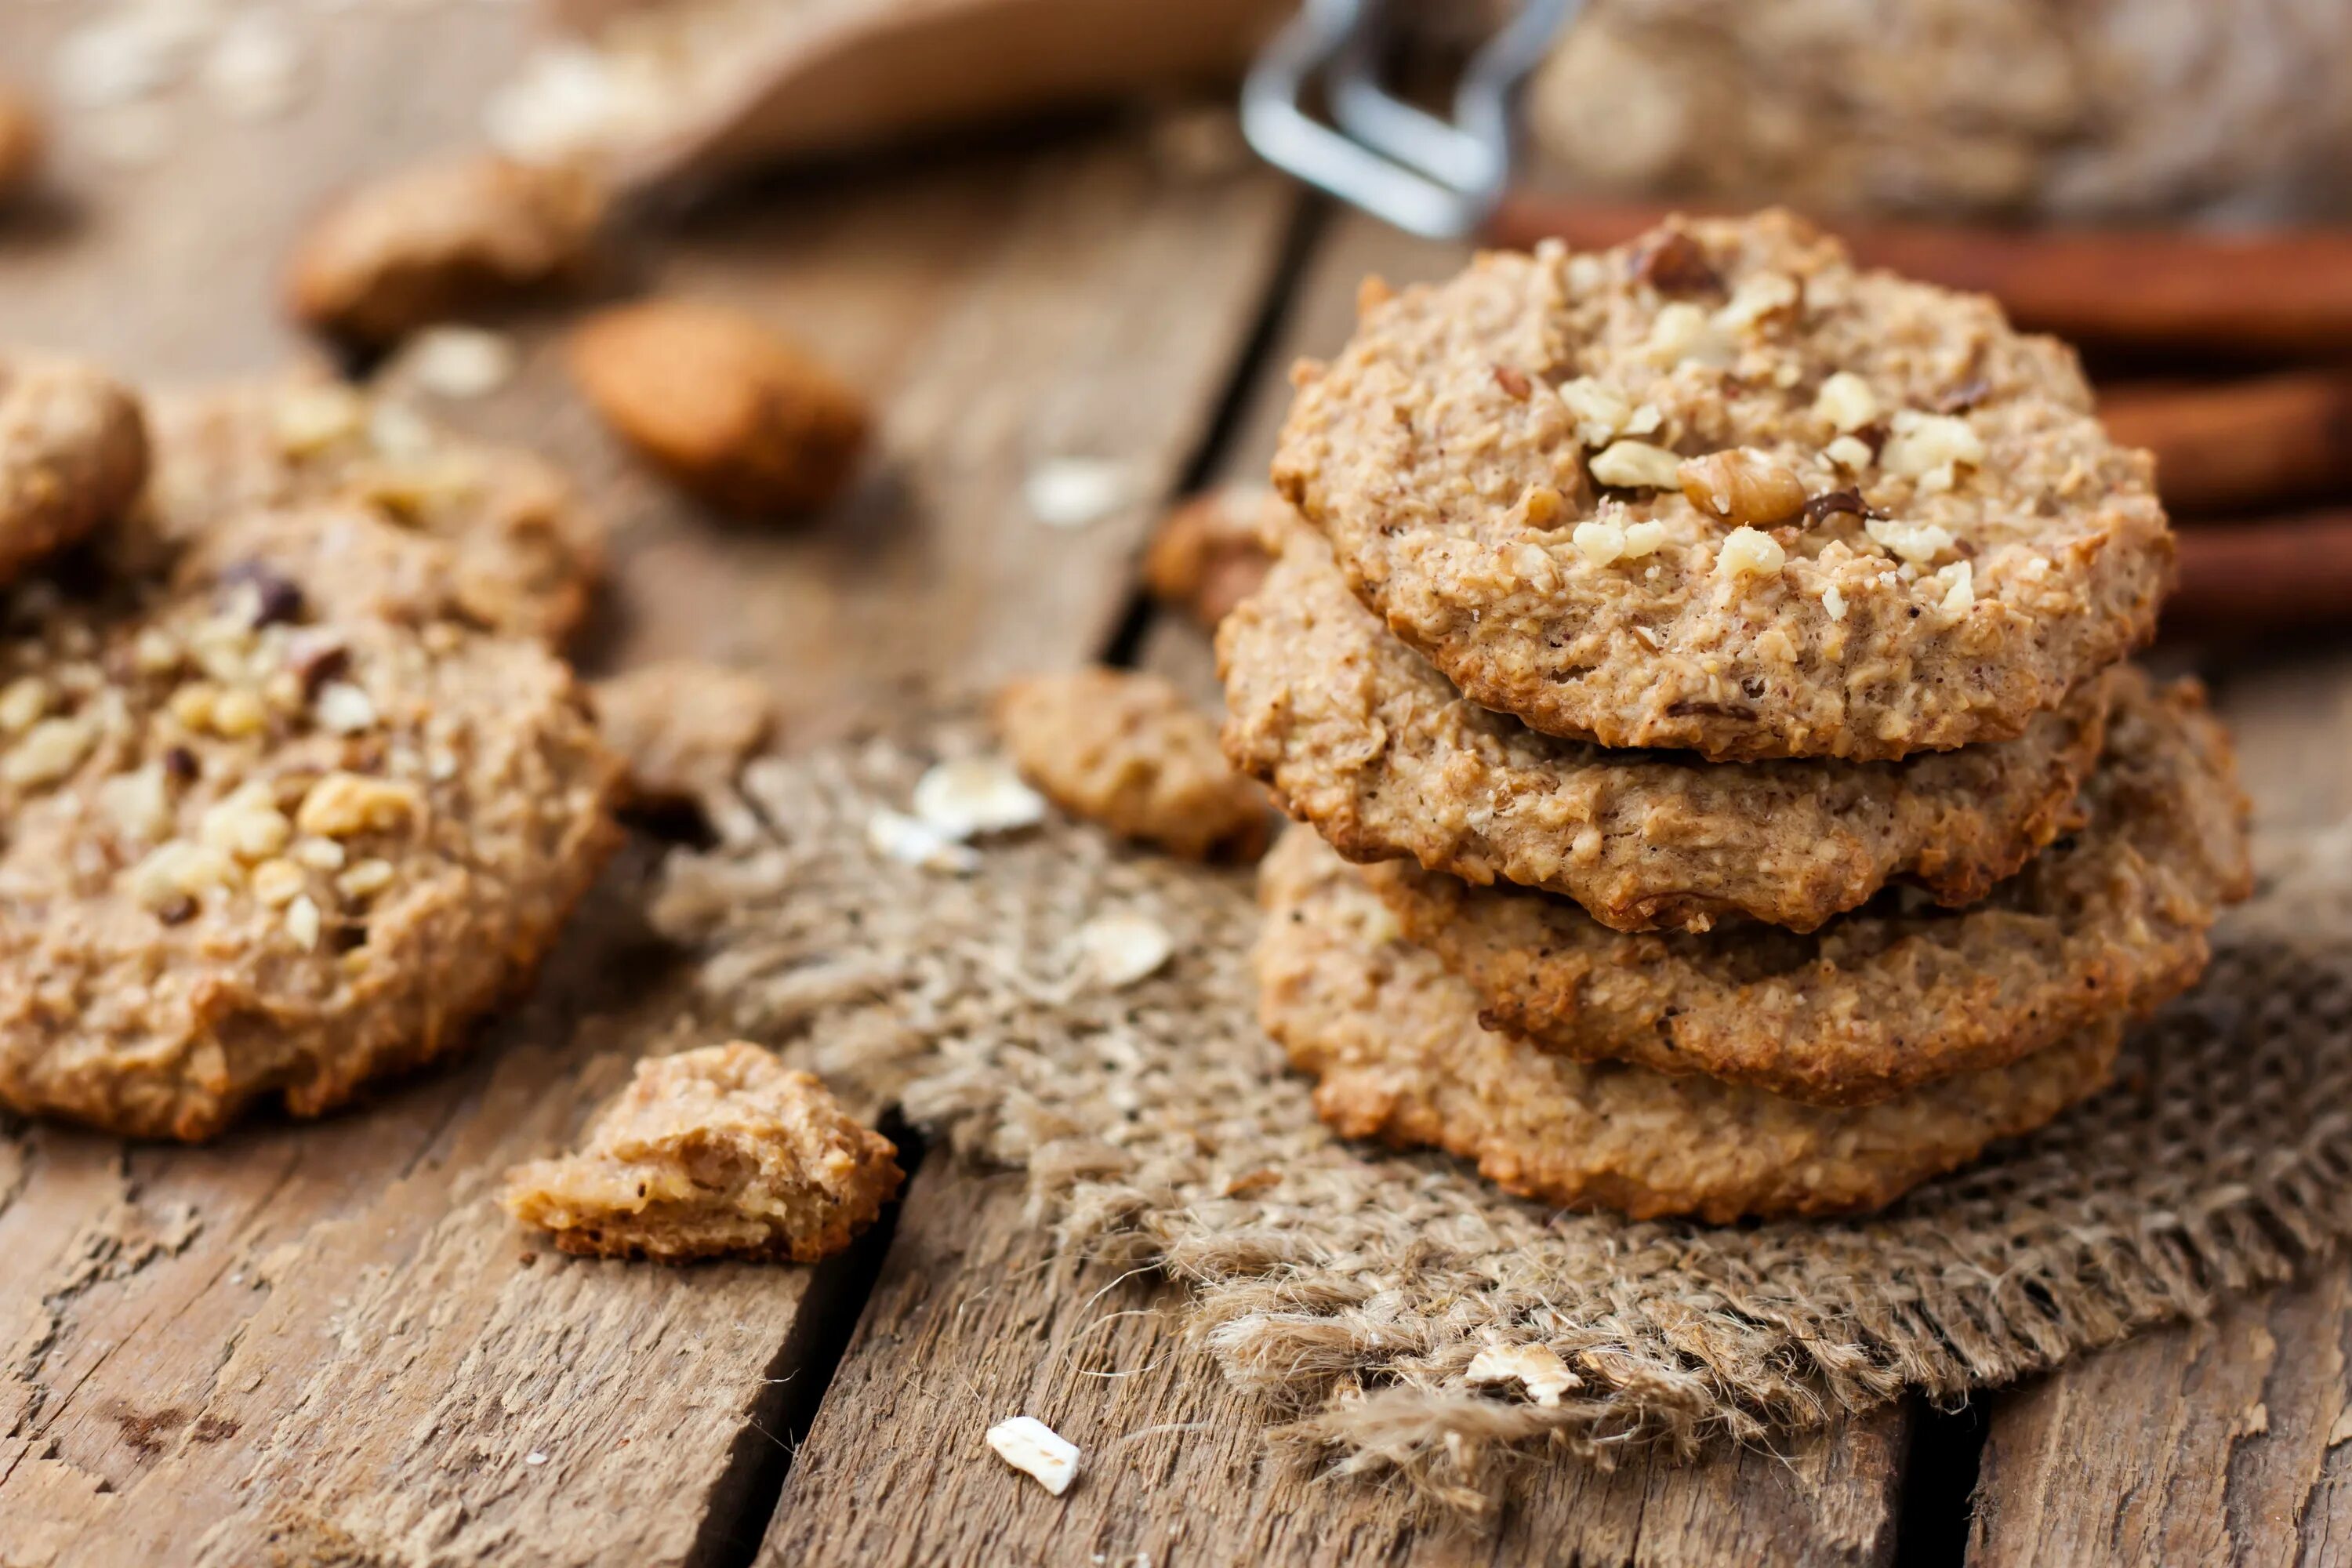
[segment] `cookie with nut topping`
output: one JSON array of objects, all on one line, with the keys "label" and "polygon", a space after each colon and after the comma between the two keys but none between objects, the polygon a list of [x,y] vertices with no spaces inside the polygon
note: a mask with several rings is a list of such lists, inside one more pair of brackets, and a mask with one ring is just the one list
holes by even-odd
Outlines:
[{"label": "cookie with nut topping", "polygon": [[1638,1218],[1688,1215],[1720,1223],[1751,1215],[1828,1214],[1880,1207],[1920,1182],[1967,1163],[1995,1139],[2032,1131],[2106,1084],[2123,1029],[2111,1018],[2011,1066],[1975,1072],[1864,1109],[1824,1109],[1700,1076],[1675,1077],[1615,1063],[1579,1064],[1481,1024],[1477,994],[1423,950],[1401,939],[1394,920],[1352,869],[1302,827],[1289,829],[1260,868],[1260,892],[1266,917],[1257,953],[1262,1022],[1298,1069],[1316,1075],[1315,1110],[1339,1133],[1403,1147],[1436,1147],[1475,1163],[1482,1175],[1513,1194],[1569,1208],[1613,1208]]},{"label": "cookie with nut topping", "polygon": [[0,584],[14,579],[30,564],[81,539],[131,508],[148,477],[149,447],[142,408],[130,390],[90,364],[56,355],[26,352],[0,354]]},{"label": "cookie with nut topping", "polygon": [[[602,529],[560,471],[530,452],[465,437],[438,426],[395,400],[375,397],[335,381],[288,378],[161,395],[153,400],[154,475],[148,505],[114,550],[125,570],[152,570],[153,558],[191,547],[225,554],[208,537],[256,513],[325,502],[365,506],[382,519],[446,547],[441,571],[462,615],[488,628],[561,643],[584,618],[602,564]],[[324,552],[313,569],[334,569]]]},{"label": "cookie with nut topping", "polygon": [[1869,1105],[1950,1075],[2003,1066],[2105,1021],[2146,1012],[2194,985],[2210,959],[2208,933],[2221,907],[2251,891],[2244,803],[2227,740],[2193,681],[2160,688],[2130,668],[2119,673],[2105,756],[2083,793],[2084,823],[1967,910],[1939,910],[1899,889],[1805,935],[1751,923],[1701,934],[1612,932],[1570,902],[1538,892],[1479,888],[1392,861],[1365,868],[1365,879],[1397,915],[1408,938],[1426,948],[1480,997],[1483,1018],[1548,1049],[1583,1060],[1620,1060],[1664,1074],[1705,1074],[1818,1104]]},{"label": "cookie with nut topping", "polygon": [[[264,1099],[312,1116],[347,1100],[365,1082],[455,1049],[481,1013],[528,979],[614,843],[605,805],[614,773],[567,668],[534,641],[486,634],[447,618],[408,623],[341,613],[278,562],[254,555],[159,591],[112,584],[89,599],[39,579],[8,595],[0,653],[0,807],[11,827],[0,858],[0,1103],[128,1134],[200,1140]],[[416,552],[438,548],[361,513],[351,525]]]},{"label": "cookie with nut topping", "polygon": [[1485,255],[1453,280],[1371,300],[1350,342],[1330,363],[1301,365],[1274,479],[1330,542],[1356,594],[1475,701],[1552,734],[1613,746],[1688,748],[1717,761],[1818,755],[1871,761],[2016,737],[2087,678],[2150,637],[2174,554],[2147,456],[2106,439],[2074,356],[2053,341],[2015,333],[1992,301],[1854,268],[1841,247],[1785,213],[1741,221],[1675,222],[1617,251]]},{"label": "cookie with nut topping", "polygon": [[1595,921],[1620,931],[1703,930],[1738,915],[1802,932],[1864,902],[1898,877],[1949,906],[1971,904],[2020,868],[2070,821],[2076,795],[2102,751],[2112,675],[2093,678],[2015,740],[1881,763],[1790,758],[1729,768],[1669,751],[1614,751],[1543,734],[1472,703],[1351,596],[1321,536],[1295,521],[1282,532],[1283,552],[1262,592],[1226,616],[1217,640],[1229,710],[1223,742],[1234,766],[1269,784],[1285,807],[1354,861],[1402,858],[1475,884],[1515,883],[1574,899]]}]

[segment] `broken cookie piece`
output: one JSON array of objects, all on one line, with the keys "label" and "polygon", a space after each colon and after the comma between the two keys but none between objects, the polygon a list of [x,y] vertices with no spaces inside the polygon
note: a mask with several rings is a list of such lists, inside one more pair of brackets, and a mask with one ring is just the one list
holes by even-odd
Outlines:
[{"label": "broken cookie piece", "polygon": [[1160,523],[1145,559],[1145,578],[1151,594],[1163,603],[1184,611],[1203,626],[1214,627],[1229,611],[1253,594],[1267,574],[1272,558],[1265,539],[1265,509],[1282,504],[1263,486],[1228,485],[1202,492],[1176,506]]},{"label": "broken cookie piece", "polygon": [[519,1221],[551,1231],[559,1249],[588,1256],[646,1258],[665,1263],[725,1258],[813,1262],[839,1251],[896,1195],[902,1179],[893,1143],[851,1119],[814,1075],[785,1068],[772,1052],[738,1041],[639,1062],[629,1088],[598,1116],[579,1152],[521,1165],[509,1173],[502,1203]]},{"label": "broken cookie piece", "polygon": [[[75,360],[34,353],[0,353],[0,582],[11,581],[27,565],[83,537],[126,510],[139,494],[148,474],[149,449],[141,405],[128,389],[90,365]],[[5,138],[5,112],[0,112],[0,139]]]},{"label": "broken cookie piece", "polygon": [[1234,772],[1219,749],[1215,725],[1170,681],[1142,672],[1094,668],[1013,680],[996,699],[995,718],[1007,747],[1024,777],[1063,809],[1185,858],[1255,858],[1266,844],[1269,805],[1260,789]]},{"label": "broken cookie piece", "polygon": [[584,268],[605,207],[605,193],[596,178],[575,166],[530,164],[494,156],[473,156],[423,164],[356,189],[326,210],[300,238],[288,268],[285,290],[292,315],[312,328],[363,344],[385,346],[415,330],[570,279]]},{"label": "broken cookie piece", "polygon": [[803,350],[753,317],[714,305],[667,299],[604,311],[576,331],[570,346],[572,374],[581,390],[614,431],[688,491],[721,510],[751,516],[808,511],[827,504],[851,479],[866,442],[871,423],[865,400]]},{"label": "broken cookie piece", "polygon": [[773,704],[767,687],[753,676],[699,661],[677,660],[651,665],[601,681],[593,689],[599,726],[608,746],[622,758],[625,767],[625,804],[650,807],[688,804],[726,785],[744,761],[767,742],[773,726]]},{"label": "broken cookie piece", "polygon": [[39,115],[29,100],[16,90],[0,83],[0,203],[19,194],[31,184],[42,163],[47,136]]}]

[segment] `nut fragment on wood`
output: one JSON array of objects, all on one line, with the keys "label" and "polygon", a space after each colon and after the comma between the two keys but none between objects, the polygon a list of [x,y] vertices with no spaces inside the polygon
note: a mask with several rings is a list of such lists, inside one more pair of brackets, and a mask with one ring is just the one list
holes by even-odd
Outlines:
[{"label": "nut fragment on wood", "polygon": [[574,279],[585,268],[607,200],[600,180],[576,166],[530,164],[484,154],[422,164],[352,191],[322,213],[299,240],[287,269],[286,293],[295,318],[320,331],[369,345],[390,344],[411,331]]},{"label": "nut fragment on wood", "polygon": [[1213,627],[1234,607],[1256,590],[1272,564],[1265,522],[1266,509],[1282,505],[1265,487],[1234,485],[1203,491],[1179,504],[1160,522],[1145,559],[1144,574],[1151,594],[1163,603],[1184,611],[1202,625]]},{"label": "nut fragment on wood", "polygon": [[1234,772],[1220,751],[1215,726],[1171,681],[1147,673],[1094,668],[1013,680],[1000,692],[994,709],[999,730],[1024,777],[1063,809],[1181,858],[1255,859],[1267,841],[1268,803],[1256,785]]},{"label": "nut fragment on wood", "polygon": [[985,1436],[991,1447],[1014,1468],[1027,1473],[1056,1497],[1066,1493],[1076,1476],[1081,1450],[1034,1417],[1020,1415],[990,1427]]},{"label": "nut fragment on wood", "polygon": [[726,786],[744,762],[770,739],[775,721],[770,689],[753,676],[698,661],[660,662],[607,679],[593,689],[600,734],[625,764],[624,804],[642,807],[688,805]]},{"label": "nut fragment on wood", "polygon": [[50,354],[0,353],[0,582],[126,511],[146,483],[151,453],[141,404],[128,389],[88,363]]},{"label": "nut fragment on wood", "polygon": [[18,194],[30,184],[43,162],[47,137],[41,117],[30,101],[15,89],[0,84],[0,202]]},{"label": "nut fragment on wood", "polygon": [[517,1220],[550,1230],[560,1249],[583,1255],[645,1258],[669,1263],[719,1257],[813,1262],[839,1251],[896,1195],[902,1179],[893,1143],[853,1120],[814,1075],[785,1068],[771,1051],[736,1041],[639,1062],[629,1088],[597,1117],[578,1153],[524,1164],[509,1173],[502,1202]]},{"label": "nut fragment on wood", "polygon": [[811,510],[830,502],[851,479],[868,439],[871,418],[865,400],[803,349],[754,318],[718,305],[659,299],[601,313],[578,329],[571,342],[571,367],[581,391],[616,433],[691,493],[723,510],[753,516]]}]

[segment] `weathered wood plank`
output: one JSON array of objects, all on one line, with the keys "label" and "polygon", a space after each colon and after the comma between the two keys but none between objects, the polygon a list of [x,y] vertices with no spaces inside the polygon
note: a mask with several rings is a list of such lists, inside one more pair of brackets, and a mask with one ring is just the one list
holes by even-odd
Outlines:
[{"label": "weathered wood plank", "polygon": [[[2352,1551],[2352,1260],[2336,1260],[2307,1281],[2226,1307],[2209,1321],[2153,1331],[1994,1399],[1974,1502],[1969,1561],[1993,1568],[2029,1563],[2336,1563]],[[2217,697],[2235,732],[2259,823],[2279,828],[2321,828],[2352,816],[2352,786],[2340,762],[2352,742],[2352,657],[2308,650],[2294,662],[2252,661],[2216,671]]]},{"label": "weathered wood plank", "polygon": [[[541,1257],[486,1201],[504,1167],[567,1139],[671,1016],[667,968],[634,915],[640,867],[618,872],[525,1008],[470,1063],[390,1090],[368,1110],[310,1127],[256,1125],[207,1150],[138,1148],[53,1128],[11,1128],[0,1142],[0,1563],[163,1561],[669,1563],[693,1558],[734,1505],[740,1458],[838,1279],[827,1269],[648,1269]],[[643,272],[660,286],[726,297],[800,331],[885,407],[877,479],[838,514],[797,533],[723,527],[685,509],[620,458],[563,386],[551,321],[520,324],[526,370],[498,399],[445,410],[453,420],[525,439],[569,465],[616,523],[613,601],[587,655],[612,665],[671,652],[730,658],[769,673],[812,734],[916,675],[949,676],[1073,659],[1105,637],[1125,602],[1141,510],[1060,531],[1027,516],[1019,486],[1041,458],[1082,454],[1131,462],[1139,493],[1166,489],[1197,442],[1278,253],[1292,198],[1268,177],[1171,185],[1137,140],[980,153],[773,189],[666,236]],[[82,226],[0,248],[0,339],[35,337],[172,376],[267,368],[292,348],[269,314],[266,269],[317,186],[406,147],[455,140],[470,110],[406,136],[420,81],[454,95],[491,76],[505,21],[467,35],[439,20],[409,40],[366,25],[348,58],[348,98],[321,94],[317,131],[318,169],[281,179],[274,160],[151,179],[130,206],[100,192]]]},{"label": "weathered wood plank", "polygon": [[[1687,1468],[1633,1462],[1613,1473],[1551,1464],[1487,1531],[1426,1518],[1391,1493],[1356,1480],[1319,1480],[1271,1452],[1263,1435],[1268,1412],[1226,1385],[1209,1358],[1181,1342],[1180,1288],[1057,1259],[1024,1214],[1022,1180],[932,1159],[919,1173],[874,1295],[796,1461],[761,1558],[762,1563],[1366,1563],[1555,1561],[1602,1563],[1886,1563],[1894,1551],[1895,1486],[1910,1424],[1902,1411],[1844,1426],[1783,1456],[1750,1451]],[[1358,279],[1372,270],[1400,281],[1450,270],[1462,254],[1342,216],[1318,244],[1270,365],[1263,367],[1219,468],[1230,479],[1263,474],[1287,398],[1285,373],[1293,353],[1328,352],[1347,335]],[[982,1441],[986,1426],[1016,1413],[1043,1419],[1086,1449],[1087,1475],[1057,1500],[1005,1468]],[[1145,659],[1199,690],[1212,684],[1201,631],[1164,619],[1147,636]]]}]

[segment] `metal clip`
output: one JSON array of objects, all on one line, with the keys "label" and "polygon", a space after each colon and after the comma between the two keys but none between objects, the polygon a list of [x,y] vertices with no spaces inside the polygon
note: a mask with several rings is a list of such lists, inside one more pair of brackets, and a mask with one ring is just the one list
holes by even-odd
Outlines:
[{"label": "metal clip", "polygon": [[[1450,123],[1400,100],[1380,85],[1377,74],[1386,0],[1307,0],[1298,16],[1267,46],[1245,80],[1241,109],[1244,134],[1259,154],[1301,179],[1412,233],[1433,238],[1461,237],[1477,229],[1505,195],[1513,153],[1512,94],[1582,0],[1526,0],[1509,23],[1476,51],[1457,85]],[[1302,107],[1306,90],[1320,74],[1334,126],[1323,124]]]}]

